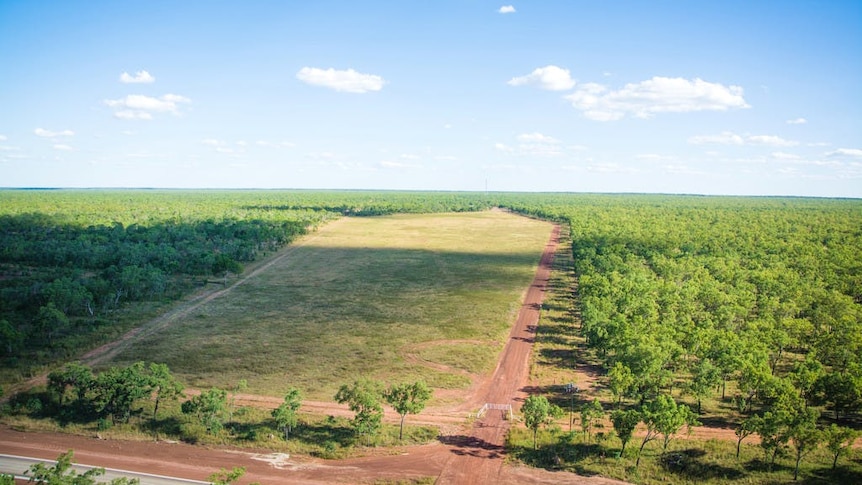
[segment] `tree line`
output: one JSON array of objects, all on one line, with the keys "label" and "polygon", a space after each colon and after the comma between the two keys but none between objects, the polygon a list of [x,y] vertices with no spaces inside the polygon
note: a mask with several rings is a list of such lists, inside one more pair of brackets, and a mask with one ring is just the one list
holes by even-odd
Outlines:
[{"label": "tree line", "polygon": [[[174,376],[166,364],[137,362],[126,366],[112,367],[96,373],[88,366],[78,363],[71,363],[49,374],[44,394],[24,393],[14,397],[3,411],[53,419],[61,423],[93,423],[102,431],[120,424],[135,424],[142,429],[159,430],[159,424],[177,417],[172,410],[169,417],[158,412],[167,405],[178,402],[182,422],[178,428],[179,438],[194,442],[203,434],[217,436],[229,425],[235,425],[234,418],[241,408],[236,404],[238,394],[248,386],[242,380],[232,389],[210,388],[186,397],[183,383]],[[382,429],[383,403],[390,405],[400,416],[398,439],[403,440],[406,416],[421,413],[433,393],[423,381],[385,385],[377,380],[361,379],[349,385],[342,385],[333,398],[338,403],[346,404],[355,414],[348,424],[358,440],[367,444]],[[304,396],[299,389],[291,387],[286,391],[283,402],[270,413],[271,423],[282,435],[285,442],[290,439],[292,430],[299,425],[299,410]],[[153,411],[144,415],[144,403]]]}]

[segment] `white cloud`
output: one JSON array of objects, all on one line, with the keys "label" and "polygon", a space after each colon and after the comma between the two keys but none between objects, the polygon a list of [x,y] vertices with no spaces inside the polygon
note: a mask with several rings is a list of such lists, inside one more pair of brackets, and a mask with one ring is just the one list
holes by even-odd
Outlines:
[{"label": "white cloud", "polygon": [[55,150],[66,151],[71,151],[74,149],[70,146],[65,144],[56,144],[52,146]]},{"label": "white cloud", "polygon": [[114,117],[125,120],[151,120],[152,116],[149,112],[141,111],[126,110],[122,110],[114,113]]},{"label": "white cloud", "polygon": [[787,120],[786,123],[794,125],[799,124],[804,124],[808,122],[805,118],[799,117],[799,118]]},{"label": "white cloud", "polygon": [[557,156],[562,154],[563,150],[560,146],[560,141],[550,136],[536,132],[520,134],[515,137],[519,143],[516,148],[502,143],[495,143],[495,149],[505,153],[526,156]]},{"label": "white cloud", "polygon": [[155,78],[151,74],[144,70],[136,72],[134,76],[129,75],[127,72],[123,72],[120,76],[120,81],[124,83],[151,83],[155,82]]},{"label": "white cloud", "polygon": [[416,168],[420,167],[419,165],[393,161],[385,160],[378,163],[382,168],[396,169]]},{"label": "white cloud", "polygon": [[0,135],[0,141],[6,141],[7,139],[8,138],[4,135]]},{"label": "white cloud", "polygon": [[778,136],[770,135],[739,135],[729,131],[725,131],[717,135],[705,135],[693,136],[688,139],[689,144],[714,144],[737,145],[763,145],[789,147],[798,145],[798,141],[788,140],[784,139]]},{"label": "white cloud", "polygon": [[377,75],[360,73],[352,69],[345,70],[323,69],[308,67],[303,67],[296,75],[297,79],[311,85],[326,87],[340,92],[359,93],[365,93],[371,91],[380,91],[386,82],[382,77]]},{"label": "white cloud", "polygon": [[799,160],[801,157],[797,155],[789,153],[783,152],[774,152],[770,155],[775,159],[784,160]]},{"label": "white cloud", "polygon": [[839,148],[826,154],[827,157],[845,157],[862,158],[862,149],[857,149]]},{"label": "white cloud", "polygon": [[212,147],[216,152],[220,153],[231,154],[236,152],[236,150],[230,147],[228,143],[222,140],[214,139],[209,138],[201,140],[202,144]]},{"label": "white cloud", "polygon": [[654,161],[667,161],[674,160],[675,157],[650,153],[649,153],[647,154],[639,154],[635,156],[636,159]]},{"label": "white cloud", "polygon": [[166,94],[158,98],[142,95],[128,95],[123,98],[111,100],[104,100],[103,103],[108,106],[117,110],[113,115],[117,118],[127,120],[149,120],[153,118],[153,113],[170,113],[176,115],[181,114],[180,105],[191,103],[190,99],[183,96],[172,94]]},{"label": "white cloud", "polygon": [[750,107],[743,98],[743,89],[738,86],[727,86],[717,83],[708,82],[698,78],[691,80],[680,78],[654,77],[648,80],[627,84],[621,89],[613,91],[602,85],[591,83],[582,85],[566,98],[589,119],[600,121],[618,120],[627,116],[642,118],[649,118],[658,113],[672,112],[721,111],[736,108],[746,108]]},{"label": "white cloud", "polygon": [[754,136],[747,136],[746,141],[750,144],[766,145],[775,146],[782,146],[786,147],[798,145],[798,141],[786,140],[778,136],[768,135],[756,135]]},{"label": "white cloud", "polygon": [[734,133],[726,131],[716,135],[702,135],[690,137],[687,141],[691,144],[718,144],[739,145],[743,145],[745,141],[743,137]]},{"label": "white cloud", "polygon": [[536,132],[532,133],[521,134],[517,136],[518,141],[525,142],[548,143],[554,144],[559,143],[559,140],[549,136]]},{"label": "white cloud", "polygon": [[502,14],[515,13],[516,11],[515,7],[511,5],[504,5],[506,6],[501,6],[498,11],[498,13]]},{"label": "white cloud", "polygon": [[502,143],[495,143],[495,149],[506,153],[514,153],[515,149],[511,147]]},{"label": "white cloud", "polygon": [[518,86],[536,84],[542,89],[556,91],[568,90],[575,86],[576,82],[571,78],[570,71],[554,65],[549,65],[544,67],[535,69],[533,72],[527,75],[513,78],[506,83],[512,86]]},{"label": "white cloud", "polygon": [[255,142],[259,146],[278,148],[292,148],[296,146],[294,143],[285,141],[279,142],[272,142],[264,140],[259,140]]},{"label": "white cloud", "polygon": [[37,128],[34,130],[34,134],[41,137],[51,138],[58,137],[73,136],[74,132],[71,130],[65,130],[57,132],[52,131],[41,128]]}]

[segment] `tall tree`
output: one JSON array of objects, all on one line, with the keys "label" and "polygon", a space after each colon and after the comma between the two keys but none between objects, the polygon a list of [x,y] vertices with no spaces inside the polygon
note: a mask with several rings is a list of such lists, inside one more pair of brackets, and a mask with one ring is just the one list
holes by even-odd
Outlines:
[{"label": "tall tree", "polygon": [[418,381],[413,383],[407,383],[392,385],[384,392],[384,397],[387,403],[395,409],[401,417],[399,435],[399,440],[403,439],[403,430],[405,418],[407,414],[417,414],[423,410],[427,402],[432,397],[432,390],[422,381]]}]

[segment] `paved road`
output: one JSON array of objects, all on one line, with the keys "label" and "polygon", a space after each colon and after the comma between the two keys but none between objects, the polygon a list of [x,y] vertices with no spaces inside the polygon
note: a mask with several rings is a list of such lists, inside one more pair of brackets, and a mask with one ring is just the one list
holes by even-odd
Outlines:
[{"label": "paved road", "polygon": [[[110,469],[106,469],[106,474],[98,476],[97,481],[102,482],[108,482],[113,479],[122,477],[135,478],[139,479],[142,485],[175,485],[208,484],[207,482],[140,473],[129,471]],[[0,472],[14,475],[20,477],[24,477],[23,472],[29,470],[31,465],[39,463],[44,463],[48,465],[53,465],[56,461],[17,456],[13,455],[0,454]],[[84,465],[73,464],[72,468],[76,470],[81,474],[96,467]]]}]

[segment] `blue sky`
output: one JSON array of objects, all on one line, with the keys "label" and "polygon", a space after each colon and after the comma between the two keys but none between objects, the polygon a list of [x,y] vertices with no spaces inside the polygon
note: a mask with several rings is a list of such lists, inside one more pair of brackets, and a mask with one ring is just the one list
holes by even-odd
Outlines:
[{"label": "blue sky", "polygon": [[682,1],[600,2],[564,1],[494,2],[475,0],[426,1],[60,2],[0,1],[0,187],[344,188],[365,189],[626,192],[862,197],[862,1]]}]

